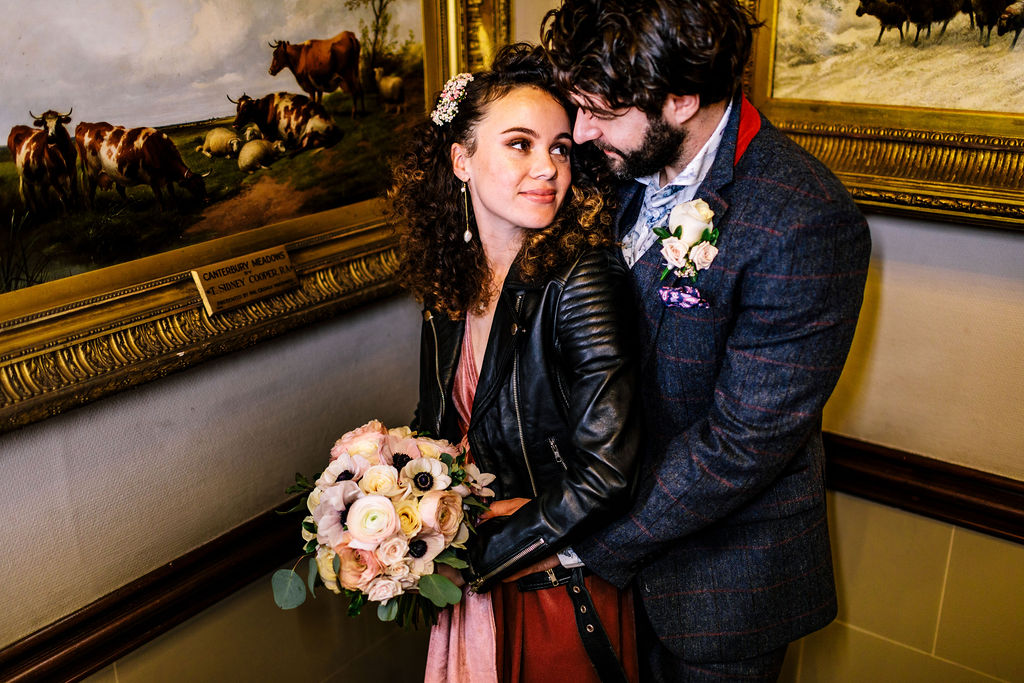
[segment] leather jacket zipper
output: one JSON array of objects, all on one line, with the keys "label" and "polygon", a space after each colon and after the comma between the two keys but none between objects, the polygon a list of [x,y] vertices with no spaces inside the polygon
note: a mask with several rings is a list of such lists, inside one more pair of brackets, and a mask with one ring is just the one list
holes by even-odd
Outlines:
[{"label": "leather jacket zipper", "polygon": [[561,456],[557,444],[555,437],[552,436],[547,439],[552,451],[555,461],[566,471],[568,470],[567,466],[564,460]]},{"label": "leather jacket zipper", "polygon": [[444,389],[439,370],[439,352],[436,328],[433,319],[433,315],[428,311],[429,318],[426,318],[430,324],[433,337],[434,345],[435,375],[439,390],[439,403],[440,409],[435,420],[435,435],[440,439],[441,424],[441,420],[445,410],[445,404]]},{"label": "leather jacket zipper", "polygon": [[[525,443],[521,414],[519,395],[518,370],[518,363],[519,351],[518,346],[513,339],[514,351],[512,377],[513,398],[516,416],[519,437],[521,449],[534,498],[538,495],[537,489],[529,460]],[[522,300],[524,295],[521,294],[517,295],[515,309],[516,318],[518,321]]]},{"label": "leather jacket zipper", "polygon": [[476,591],[487,581],[523,558],[546,544],[544,538],[538,538],[521,550],[515,553],[508,559],[504,561],[493,570],[484,575],[473,580],[469,586]]}]

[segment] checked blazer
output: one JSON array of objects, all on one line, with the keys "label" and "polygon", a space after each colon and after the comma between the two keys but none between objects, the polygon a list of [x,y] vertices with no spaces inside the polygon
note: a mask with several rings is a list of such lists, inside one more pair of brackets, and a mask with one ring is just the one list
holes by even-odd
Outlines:
[{"label": "checked blazer", "polygon": [[[630,512],[574,547],[590,569],[621,588],[633,582],[652,627],[670,654],[690,662],[735,661],[768,652],[831,622],[837,609],[826,516],[821,412],[840,375],[854,334],[868,267],[870,240],[866,223],[843,186],[822,164],[781,134],[743,98],[736,99],[713,167],[696,193],[711,206],[719,233],[717,257],[694,283],[710,306],[706,308],[667,307],[658,295],[659,286],[683,283],[658,279],[664,263],[657,243],[640,258],[633,270],[641,352],[641,377],[646,441],[636,495]],[[622,192],[620,236],[635,223],[642,202],[643,186],[634,182]]]}]

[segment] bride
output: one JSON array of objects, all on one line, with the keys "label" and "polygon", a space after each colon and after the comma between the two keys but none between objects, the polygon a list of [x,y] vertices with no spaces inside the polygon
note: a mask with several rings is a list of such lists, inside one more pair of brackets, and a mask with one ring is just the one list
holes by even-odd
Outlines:
[{"label": "bride", "polygon": [[456,76],[447,83],[430,118],[417,129],[411,148],[399,162],[389,196],[401,233],[401,281],[424,306],[419,401],[415,427],[466,446],[481,470],[497,474],[491,510],[470,542],[466,600],[443,614],[431,633],[426,679],[430,681],[617,681],[638,679],[631,598],[577,565],[569,547],[627,502],[638,444],[636,364],[631,323],[633,303],[627,270],[609,233],[612,215],[603,198],[612,196],[595,179],[598,165],[586,163],[571,141],[571,108],[556,89],[542,52],[521,43],[501,49],[490,71]]}]

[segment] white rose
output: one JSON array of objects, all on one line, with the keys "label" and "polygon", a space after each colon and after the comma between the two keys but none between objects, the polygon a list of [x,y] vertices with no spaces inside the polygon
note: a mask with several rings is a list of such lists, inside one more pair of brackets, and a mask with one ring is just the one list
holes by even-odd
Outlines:
[{"label": "white rose", "polygon": [[383,602],[401,595],[403,591],[402,587],[397,580],[387,577],[378,577],[371,582],[366,591],[368,600],[376,602]]},{"label": "white rose", "polygon": [[376,549],[376,553],[378,558],[383,565],[388,566],[402,562],[408,550],[408,542],[402,535],[396,535],[382,542]]},{"label": "white rose", "polygon": [[399,495],[402,491],[398,479],[398,471],[390,465],[376,465],[369,468],[359,481],[359,487],[368,494],[378,494],[384,496],[392,496]]},{"label": "white rose", "polygon": [[325,585],[328,589],[335,593],[340,593],[337,581],[337,575],[334,569],[334,558],[336,554],[332,549],[321,545],[317,550],[316,557],[316,562],[319,574]]},{"label": "white rose", "polygon": [[661,254],[669,266],[678,269],[682,269],[686,267],[687,263],[687,257],[689,250],[689,244],[678,238],[674,237],[669,237],[662,240],[662,245]]},{"label": "white rose", "polygon": [[677,228],[681,226],[682,230],[681,240],[685,245],[687,249],[700,240],[705,230],[713,227],[712,221],[714,213],[703,199],[698,199],[678,204],[672,209],[669,218],[669,232],[674,233]]},{"label": "white rose", "polygon": [[410,568],[409,561],[403,561],[395,564],[385,566],[384,569],[385,574],[390,577],[401,582],[404,579],[410,575]]},{"label": "white rose", "polygon": [[690,257],[696,269],[701,270],[708,268],[718,253],[717,247],[705,241],[694,246],[690,252]]},{"label": "white rose", "polygon": [[368,495],[353,502],[349,508],[346,523],[351,539],[348,545],[352,548],[368,550],[375,550],[380,543],[395,534],[398,529],[398,518],[394,506],[387,497],[380,495]]}]

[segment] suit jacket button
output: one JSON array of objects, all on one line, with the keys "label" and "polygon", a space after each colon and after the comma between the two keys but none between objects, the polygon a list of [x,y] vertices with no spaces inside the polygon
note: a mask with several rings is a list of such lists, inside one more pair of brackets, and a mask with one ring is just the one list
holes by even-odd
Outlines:
[{"label": "suit jacket button", "polygon": [[514,336],[518,333],[519,329],[517,324],[516,323],[512,323],[511,328],[511,334]]}]

